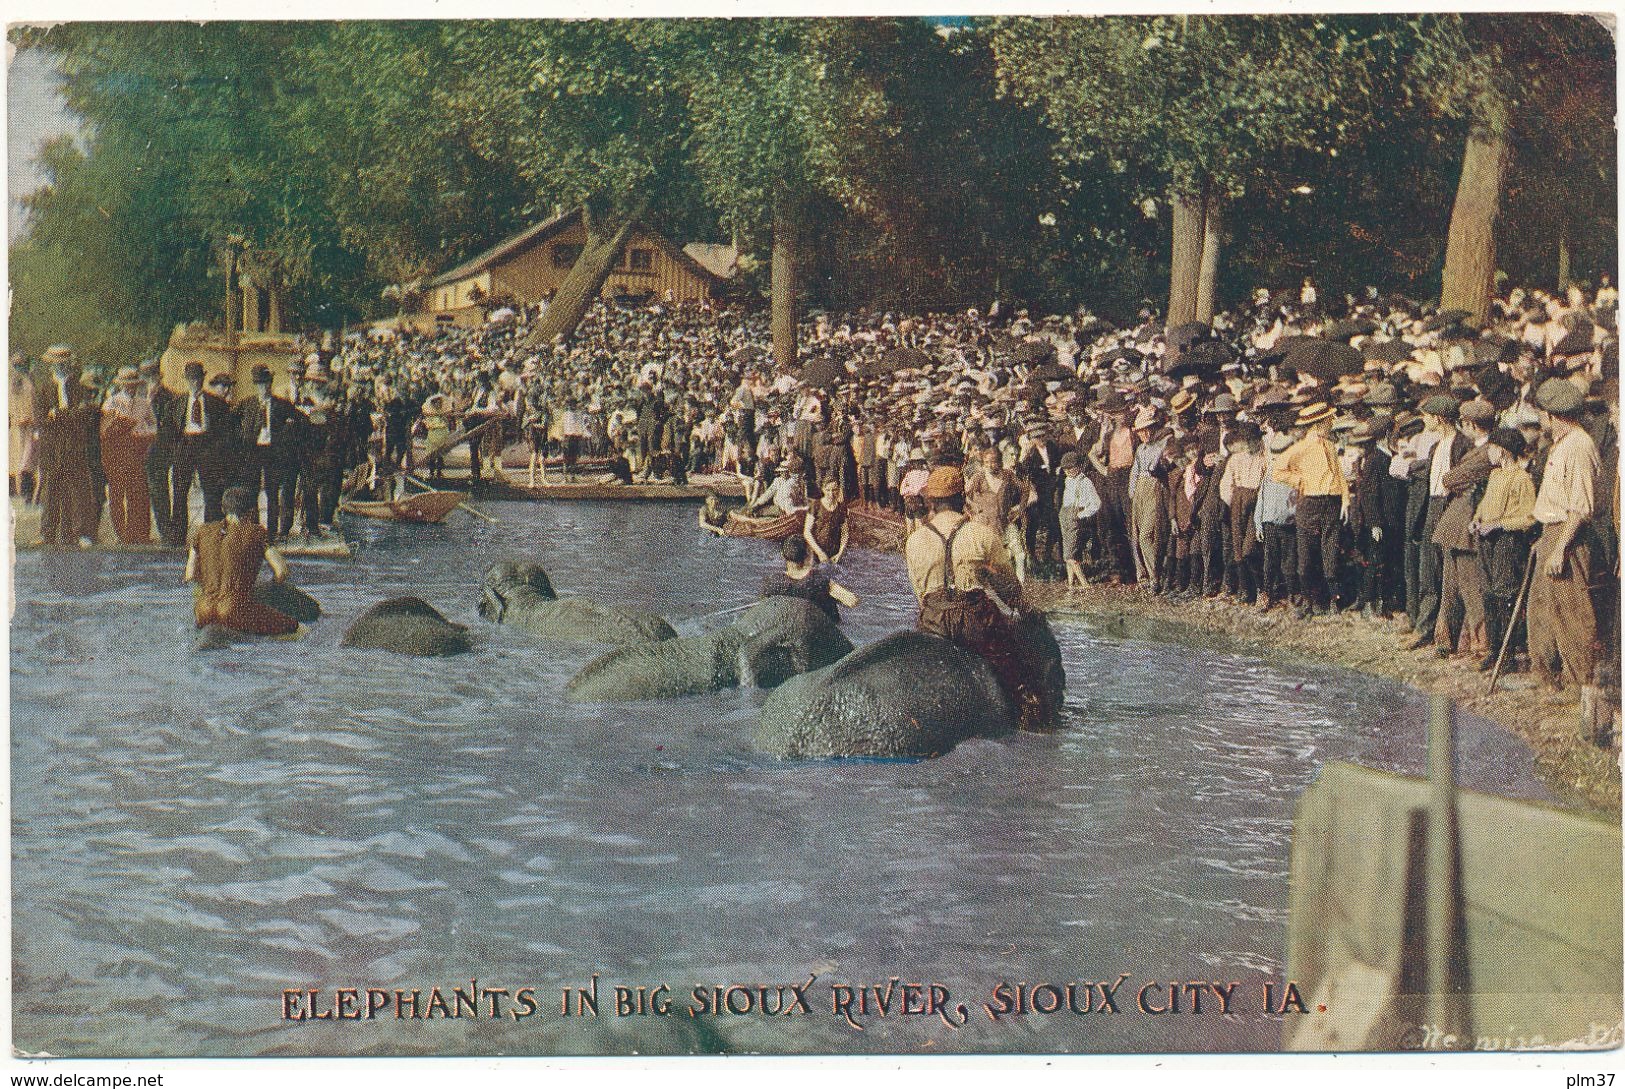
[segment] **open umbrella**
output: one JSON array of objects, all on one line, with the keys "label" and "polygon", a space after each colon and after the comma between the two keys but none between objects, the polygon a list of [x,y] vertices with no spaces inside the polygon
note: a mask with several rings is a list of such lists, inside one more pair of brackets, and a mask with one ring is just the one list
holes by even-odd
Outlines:
[{"label": "open umbrella", "polygon": [[1220,341],[1207,341],[1194,345],[1182,352],[1176,365],[1166,372],[1169,378],[1178,379],[1192,375],[1206,379],[1216,376],[1220,368],[1236,359],[1234,349]]},{"label": "open umbrella", "polygon": [[1322,335],[1328,339],[1345,341],[1355,336],[1369,335],[1377,330],[1378,323],[1368,318],[1353,318],[1329,323],[1325,328]]},{"label": "open umbrella", "polygon": [[1109,366],[1119,361],[1125,361],[1131,364],[1139,364],[1143,359],[1143,354],[1133,348],[1119,347],[1108,352],[1097,361],[1098,365]]},{"label": "open umbrella", "polygon": [[803,368],[799,376],[801,383],[805,386],[816,388],[830,388],[846,380],[850,377],[847,371],[841,365],[830,359],[816,359]]},{"label": "open umbrella", "polygon": [[1009,353],[1014,363],[1035,366],[1054,360],[1058,354],[1054,344],[1048,341],[1019,341]]},{"label": "open umbrella", "polygon": [[1348,375],[1362,373],[1364,366],[1364,356],[1348,344],[1325,339],[1324,338],[1296,338],[1285,354],[1285,362],[1299,372],[1327,381]]},{"label": "open umbrella", "polygon": [[1047,362],[1033,369],[1028,376],[1031,380],[1041,382],[1063,382],[1075,378],[1074,372],[1056,362]]},{"label": "open umbrella", "polygon": [[1379,342],[1368,342],[1362,346],[1361,350],[1365,358],[1391,364],[1403,362],[1411,357],[1411,345],[1401,340]]},{"label": "open umbrella", "polygon": [[1458,308],[1446,309],[1428,318],[1423,324],[1424,330],[1429,331],[1437,330],[1461,323],[1472,316],[1470,311]]},{"label": "open umbrella", "polygon": [[1181,351],[1195,344],[1213,338],[1213,330],[1209,324],[1202,322],[1189,322],[1169,328],[1165,339],[1169,346],[1177,351]]}]

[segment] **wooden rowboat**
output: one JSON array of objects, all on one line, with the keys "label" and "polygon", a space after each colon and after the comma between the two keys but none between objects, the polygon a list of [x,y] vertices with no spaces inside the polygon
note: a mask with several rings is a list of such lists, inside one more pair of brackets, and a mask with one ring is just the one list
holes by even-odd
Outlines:
[{"label": "wooden rowboat", "polygon": [[429,491],[385,501],[343,500],[339,508],[344,513],[385,520],[418,523],[438,523],[467,499],[467,493],[454,491]]},{"label": "wooden rowboat", "polygon": [[768,517],[755,517],[743,515],[735,511],[729,511],[724,532],[729,537],[749,537],[774,541],[782,541],[800,530],[805,521],[805,510],[799,510],[791,513]]}]

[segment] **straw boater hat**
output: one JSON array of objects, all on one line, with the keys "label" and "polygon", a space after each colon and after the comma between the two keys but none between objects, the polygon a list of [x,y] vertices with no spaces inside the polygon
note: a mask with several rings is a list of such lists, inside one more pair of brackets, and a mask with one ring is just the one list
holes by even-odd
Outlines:
[{"label": "straw boater hat", "polygon": [[1296,425],[1301,426],[1312,425],[1331,418],[1334,414],[1333,409],[1324,402],[1314,402],[1303,407],[1298,413],[1296,419]]},{"label": "straw boater hat", "polygon": [[1188,389],[1182,389],[1172,397],[1169,403],[1170,412],[1174,415],[1179,415],[1194,406],[1196,399],[1195,395]]},{"label": "straw boater hat", "polygon": [[53,344],[43,351],[41,358],[43,362],[50,363],[71,361],[74,356],[73,349],[65,344]]},{"label": "straw boater hat", "polygon": [[140,384],[142,380],[138,371],[134,366],[125,365],[120,367],[114,380],[117,385],[135,385]]},{"label": "straw boater hat", "polygon": [[1153,407],[1148,405],[1141,408],[1133,421],[1132,428],[1136,430],[1145,429],[1153,427],[1157,420],[1157,410]]}]

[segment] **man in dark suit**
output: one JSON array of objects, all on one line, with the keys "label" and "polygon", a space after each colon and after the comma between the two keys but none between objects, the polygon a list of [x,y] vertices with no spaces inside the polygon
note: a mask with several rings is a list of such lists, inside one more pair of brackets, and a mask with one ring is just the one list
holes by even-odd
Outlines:
[{"label": "man in dark suit", "polygon": [[162,383],[158,359],[147,359],[140,364],[139,375],[146,384],[146,391],[157,425],[157,432],[147,454],[145,465],[149,497],[158,534],[161,540],[172,541],[177,535],[173,527],[171,471],[176,443],[172,417],[172,407],[177,395]]},{"label": "man in dark suit", "polygon": [[82,384],[79,366],[70,347],[58,344],[47,349],[41,359],[47,366],[35,379],[34,417],[39,436],[39,466],[42,488],[42,534],[46,547],[91,548],[97,536],[101,506],[92,471],[91,458],[100,416],[91,391]]},{"label": "man in dark suit", "polygon": [[257,395],[239,403],[239,443],[244,465],[244,483],[257,497],[262,488],[267,496],[266,528],[271,541],[283,539],[291,532],[295,511],[295,490],[298,477],[300,444],[305,424],[304,416],[290,401],[272,395],[272,377],[268,367],[255,366],[252,376]]},{"label": "man in dark suit", "polygon": [[1433,394],[1423,401],[1420,409],[1428,429],[1438,435],[1427,458],[1427,499],[1420,540],[1420,554],[1417,569],[1419,592],[1418,610],[1412,621],[1417,636],[1409,646],[1413,650],[1433,645],[1443,588],[1444,554],[1434,540],[1439,523],[1448,505],[1450,494],[1444,483],[1444,476],[1466,456],[1473,443],[1456,428],[1460,403],[1446,394]]},{"label": "man in dark suit", "polygon": [[165,542],[176,548],[184,544],[189,520],[188,500],[195,476],[203,494],[205,523],[223,519],[222,496],[228,480],[227,453],[230,445],[233,416],[230,405],[222,398],[204,389],[204,368],[199,362],[187,363],[184,372],[186,390],[175,398],[169,412],[170,427],[175,439],[172,474],[171,503],[172,515],[171,534]]}]

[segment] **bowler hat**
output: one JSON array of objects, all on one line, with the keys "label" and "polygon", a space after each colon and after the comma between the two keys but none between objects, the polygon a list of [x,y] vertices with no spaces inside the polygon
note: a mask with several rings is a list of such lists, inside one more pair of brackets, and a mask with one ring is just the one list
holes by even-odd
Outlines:
[{"label": "bowler hat", "polygon": [[254,384],[269,384],[272,380],[272,376],[268,367],[264,365],[258,365],[253,368],[252,375],[252,380]]}]

